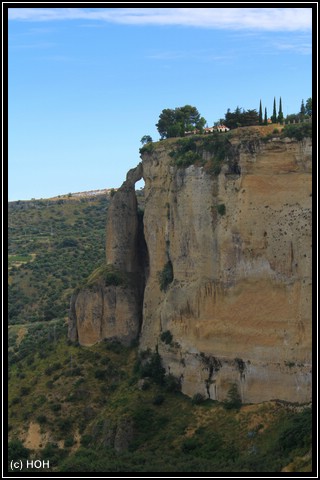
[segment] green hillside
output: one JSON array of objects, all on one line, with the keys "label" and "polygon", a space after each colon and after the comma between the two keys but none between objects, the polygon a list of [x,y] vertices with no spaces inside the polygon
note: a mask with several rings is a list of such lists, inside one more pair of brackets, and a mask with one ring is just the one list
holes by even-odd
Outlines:
[{"label": "green hillside", "polygon": [[231,391],[229,401],[222,403],[205,400],[199,394],[191,399],[181,394],[174,378],[164,372],[158,352],[138,352],[137,344],[126,348],[119,344],[105,341],[91,347],[82,347],[67,340],[67,319],[70,296],[76,285],[86,279],[104,260],[105,226],[109,197],[103,196],[10,203],[9,208],[9,437],[8,468],[12,472],[11,461],[22,460],[23,471],[42,471],[28,467],[26,461],[37,460],[49,461],[50,468],[44,467],[43,472],[277,472],[311,472],[311,405],[299,406],[276,401],[253,405],[237,405]]},{"label": "green hillside", "polygon": [[82,197],[74,199],[68,197],[56,200],[37,200],[26,202],[15,202],[9,203],[9,249],[8,253],[9,269],[9,296],[8,307],[9,325],[51,320],[57,318],[65,318],[68,313],[71,292],[79,282],[85,278],[104,260],[105,238],[105,228],[107,208],[110,200],[106,195],[97,197]]}]

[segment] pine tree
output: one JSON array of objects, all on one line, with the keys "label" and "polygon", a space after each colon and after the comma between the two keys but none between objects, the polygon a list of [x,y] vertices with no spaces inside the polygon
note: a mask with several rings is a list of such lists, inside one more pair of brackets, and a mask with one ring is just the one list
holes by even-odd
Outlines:
[{"label": "pine tree", "polygon": [[276,105],[276,100],[274,96],[273,112],[272,117],[271,116],[272,123],[276,123],[277,121]]},{"label": "pine tree", "polygon": [[278,119],[278,123],[283,124],[284,116],[283,117],[282,106],[282,100],[280,96],[279,106]]},{"label": "pine tree", "polygon": [[259,114],[259,125],[262,125],[263,121],[262,108],[262,104],[260,99]]},{"label": "pine tree", "polygon": [[311,97],[306,100],[305,109],[306,113],[307,114],[305,115],[312,116],[312,99]]},{"label": "pine tree", "polygon": [[264,121],[264,125],[267,125],[268,124],[267,117],[267,108],[265,107]]}]

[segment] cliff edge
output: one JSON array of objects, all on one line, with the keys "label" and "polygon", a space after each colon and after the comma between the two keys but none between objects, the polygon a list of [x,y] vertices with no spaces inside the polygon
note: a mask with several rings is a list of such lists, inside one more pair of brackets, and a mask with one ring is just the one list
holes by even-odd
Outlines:
[{"label": "cliff edge", "polygon": [[[166,370],[178,378],[183,392],[190,396],[199,393],[212,399],[224,400],[232,384],[236,384],[243,402],[258,402],[273,399],[306,402],[311,399],[311,168],[312,144],[309,138],[299,141],[287,138],[272,138],[267,141],[254,137],[225,136],[221,135],[167,140],[142,147],[142,163],[128,174],[127,180],[115,195],[108,213],[106,255],[108,265],[131,278],[131,283],[114,286],[112,294],[106,290],[112,286],[99,286],[107,303],[115,296],[119,311],[113,310],[114,328],[106,328],[110,323],[110,315],[92,295],[89,300],[87,290],[80,290],[72,299],[68,335],[86,345],[105,338],[117,338],[126,342],[138,337],[141,350],[158,350]],[[145,215],[139,217],[133,184],[141,178],[145,179]],[[91,341],[81,341],[81,332],[85,326],[86,334]],[[93,309],[100,310],[93,320]]]}]

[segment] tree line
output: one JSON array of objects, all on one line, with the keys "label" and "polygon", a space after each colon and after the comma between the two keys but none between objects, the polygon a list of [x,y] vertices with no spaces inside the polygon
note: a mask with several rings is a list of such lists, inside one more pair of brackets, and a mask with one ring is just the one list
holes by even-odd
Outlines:
[{"label": "tree line", "polygon": [[[269,120],[266,106],[263,111],[261,99],[259,106],[259,111],[252,109],[245,110],[238,106],[232,113],[229,107],[224,118],[215,123],[214,125],[223,124],[230,129],[247,126],[258,125],[266,125],[270,123],[277,123],[281,124],[291,122],[298,122],[306,119],[312,117],[312,97],[308,98],[305,103],[302,99],[299,113],[287,115],[284,119],[281,96],[277,110],[276,99],[274,96],[273,108],[273,112]],[[201,115],[196,107],[189,105],[173,109],[167,108],[161,111],[158,122],[156,125],[161,140],[174,137],[183,137],[189,132],[196,131],[201,134],[204,130],[204,128],[207,123],[206,119]],[[143,145],[153,141],[151,135],[145,135],[140,139]]]}]

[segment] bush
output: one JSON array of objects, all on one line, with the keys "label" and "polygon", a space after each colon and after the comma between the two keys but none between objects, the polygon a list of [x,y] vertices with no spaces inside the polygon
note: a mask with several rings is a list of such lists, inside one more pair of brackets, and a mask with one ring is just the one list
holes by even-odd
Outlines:
[{"label": "bush", "polygon": [[201,393],[197,393],[195,394],[194,394],[191,401],[192,401],[192,404],[197,405],[198,405],[204,402],[205,401],[205,397]]},{"label": "bush", "polygon": [[291,450],[301,449],[307,452],[310,447],[312,435],[312,412],[310,408],[308,408],[292,418],[288,423],[286,427],[280,435],[277,443],[276,450],[281,452],[283,454],[288,455]]},{"label": "bush", "polygon": [[93,437],[91,435],[87,434],[83,435],[82,436],[80,442],[82,446],[86,447],[90,445],[90,444],[93,440]]},{"label": "bush", "polygon": [[87,279],[84,285],[86,287],[91,287],[100,283],[104,282],[105,286],[109,286],[113,285],[116,286],[121,285],[125,283],[125,279],[123,273],[118,270],[114,265],[108,264],[106,265],[104,264],[93,271]]},{"label": "bush", "polygon": [[30,450],[24,447],[23,443],[19,440],[17,439],[8,442],[8,461],[10,462],[13,460],[24,460],[29,458]]},{"label": "bush", "polygon": [[45,369],[45,374],[47,375],[51,375],[53,372],[62,368],[62,366],[60,362],[55,362],[55,363]]},{"label": "bush", "polygon": [[59,248],[73,247],[73,248],[77,247],[79,243],[76,239],[70,238],[66,238],[58,245],[58,249]]},{"label": "bush", "polygon": [[164,395],[160,394],[156,396],[155,396],[152,402],[153,404],[154,405],[158,405],[156,406],[163,404],[163,403],[165,399]]},{"label": "bush", "polygon": [[158,273],[158,278],[160,286],[160,290],[163,291],[167,291],[168,287],[172,282],[174,277],[173,274],[173,267],[171,261],[169,260],[164,266],[162,271]]},{"label": "bush", "polygon": [[105,275],[105,286],[112,286],[110,285],[116,286],[120,285],[124,282],[123,281],[119,273],[115,272],[107,272]]},{"label": "bush", "polygon": [[159,354],[156,352],[151,355],[151,357],[145,364],[141,365],[140,369],[141,377],[149,377],[157,384],[164,384],[165,370],[162,366],[161,358]]},{"label": "bush", "polygon": [[95,378],[101,380],[105,380],[107,378],[108,374],[106,369],[97,369],[94,374]]},{"label": "bush", "polygon": [[312,122],[306,122],[302,123],[289,125],[286,125],[283,129],[281,133],[281,138],[290,137],[288,138],[293,138],[299,141],[303,140],[302,139],[307,137],[312,138]]},{"label": "bush", "polygon": [[59,412],[61,409],[61,404],[55,403],[57,404],[52,404],[50,407],[50,409],[54,412]]},{"label": "bush", "polygon": [[75,443],[73,436],[68,436],[64,441],[64,447],[67,448],[72,447]]},{"label": "bush", "polygon": [[185,168],[202,160],[201,154],[197,152],[197,146],[195,138],[187,138],[179,140],[176,144],[177,148],[168,154],[174,159],[174,165]]},{"label": "bush", "polygon": [[168,392],[177,392],[181,391],[181,386],[180,382],[178,378],[171,374],[167,374],[169,375],[165,375],[164,382],[165,390]]},{"label": "bush", "polygon": [[161,341],[169,345],[172,343],[173,337],[170,331],[169,330],[165,330],[167,331],[162,332],[160,337]]},{"label": "bush", "polygon": [[46,415],[40,415],[36,417],[36,419],[39,424],[43,424],[47,422],[47,418]]},{"label": "bush", "polygon": [[70,418],[61,418],[57,420],[56,423],[59,428],[61,432],[65,433],[69,432],[72,427],[73,423],[72,419]]},{"label": "bush", "polygon": [[21,387],[20,391],[20,395],[23,396],[25,396],[29,394],[30,392],[30,388],[28,387],[22,386],[24,387]]},{"label": "bush", "polygon": [[147,143],[139,149],[139,153],[141,154],[146,153],[151,154],[154,150],[154,144],[150,141]]},{"label": "bush", "polygon": [[227,399],[224,405],[226,409],[238,409],[241,407],[242,401],[238,388],[238,384],[233,383],[230,387],[228,392]]},{"label": "bush", "polygon": [[68,453],[65,449],[60,449],[57,444],[53,443],[48,443],[42,451],[41,454],[42,459],[46,461],[49,460],[50,464],[54,465],[58,465],[61,461],[67,454]]},{"label": "bush", "polygon": [[218,212],[221,216],[225,215],[226,211],[226,209],[225,204],[218,204],[217,206],[217,210]]},{"label": "bush", "polygon": [[194,438],[189,438],[185,440],[184,441],[182,444],[181,449],[182,447],[182,452],[187,454],[198,447],[199,447],[199,443],[198,439],[193,437]]}]

